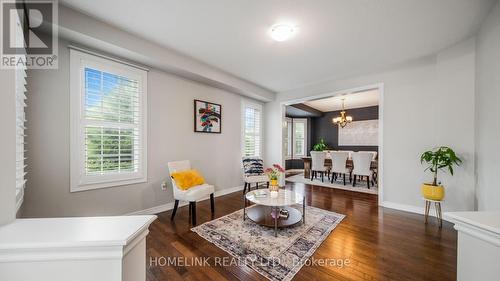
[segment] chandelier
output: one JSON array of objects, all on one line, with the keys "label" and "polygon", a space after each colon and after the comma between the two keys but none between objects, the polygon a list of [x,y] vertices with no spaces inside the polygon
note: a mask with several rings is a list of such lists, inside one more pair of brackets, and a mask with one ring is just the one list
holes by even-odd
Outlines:
[{"label": "chandelier", "polygon": [[342,128],[343,128],[349,123],[353,121],[353,120],[352,116],[346,116],[346,112],[344,108],[344,100],[346,99],[342,99],[342,111],[340,112],[340,116],[336,117],[332,119],[333,124],[337,124]]}]

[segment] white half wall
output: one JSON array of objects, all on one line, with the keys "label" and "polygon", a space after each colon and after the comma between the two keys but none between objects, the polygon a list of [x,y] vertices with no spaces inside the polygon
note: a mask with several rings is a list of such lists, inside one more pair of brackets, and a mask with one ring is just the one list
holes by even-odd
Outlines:
[{"label": "white half wall", "polygon": [[481,211],[500,211],[500,190],[499,181],[500,161],[500,148],[499,144],[500,136],[500,112],[499,108],[500,104],[500,2],[497,3],[484,22],[477,37],[477,66],[476,79],[477,83],[476,100],[476,152],[477,162],[476,173],[477,181],[476,192],[478,208]]},{"label": "white half wall", "polygon": [[[451,146],[464,161],[464,165],[455,170],[455,176],[440,174],[439,179],[447,188],[446,200],[443,206],[443,210],[474,210],[474,107],[475,39],[471,38],[434,56],[420,59],[379,73],[339,80],[328,81],[277,94],[277,100],[266,105],[268,115],[280,117],[275,111],[280,103],[288,101],[381,83],[384,85],[383,110],[383,164],[383,199],[378,201],[421,208],[423,204],[420,193],[420,185],[431,180],[431,176],[420,163],[420,154],[426,150],[443,145]],[[269,135],[274,129],[268,129],[267,148],[266,158],[276,162],[281,154],[281,137]],[[275,121],[269,120],[275,125]]]},{"label": "white half wall", "polygon": [[[165,205],[173,201],[172,189],[167,168],[167,162],[186,159],[191,160],[193,166],[201,172],[209,183],[214,184],[218,193],[225,189],[243,186],[241,171],[241,96],[178,77],[153,68],[148,74],[148,111],[149,115],[148,156],[148,183],[70,193],[69,182],[70,136],[69,109],[69,53],[67,41],[60,41],[59,50],[59,70],[29,70],[28,89],[29,95],[27,112],[28,172],[28,179],[23,210],[23,217],[50,217],[73,216],[114,215],[129,213]],[[194,98],[222,104],[222,134],[193,133],[193,102]],[[161,183],[165,180],[169,183],[166,191],[161,190]]]}]

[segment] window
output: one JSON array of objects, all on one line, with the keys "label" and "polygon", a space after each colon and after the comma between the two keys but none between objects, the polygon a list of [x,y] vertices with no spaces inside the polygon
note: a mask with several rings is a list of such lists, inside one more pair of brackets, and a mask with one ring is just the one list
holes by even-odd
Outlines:
[{"label": "window", "polygon": [[294,149],[293,155],[296,156],[304,156],[307,154],[306,149],[306,141],[307,123],[307,119],[294,119],[293,122],[293,151]]},{"label": "window", "polygon": [[284,124],[285,126],[284,131],[286,131],[286,133],[283,140],[284,146],[283,151],[287,152],[286,153],[286,158],[291,158],[292,156],[292,147],[291,143],[292,139],[292,127],[293,127],[291,118],[286,117],[285,120]]},{"label": "window", "polygon": [[285,145],[287,153],[287,158],[303,157],[307,155],[307,119],[299,118],[286,118],[287,134],[285,138]]},{"label": "window", "polygon": [[242,104],[242,152],[243,156],[261,156],[261,145],[262,141],[261,137],[262,127],[261,129],[262,110],[262,106],[258,104],[244,101]]},{"label": "window", "polygon": [[113,60],[70,49],[71,77],[71,191],[78,191],[129,184],[146,181],[147,173],[147,143],[146,139],[147,117],[147,71]]},{"label": "window", "polygon": [[[25,137],[25,124],[26,120],[25,116],[26,98],[26,75],[27,77],[26,66],[18,64],[15,70],[15,86],[16,108],[16,207],[18,211],[23,202],[24,194],[24,190],[26,183],[26,174]],[[15,17],[16,22],[15,29],[15,39],[20,46],[24,40],[22,27],[18,17]],[[25,56],[25,54],[18,54],[19,58]]]}]

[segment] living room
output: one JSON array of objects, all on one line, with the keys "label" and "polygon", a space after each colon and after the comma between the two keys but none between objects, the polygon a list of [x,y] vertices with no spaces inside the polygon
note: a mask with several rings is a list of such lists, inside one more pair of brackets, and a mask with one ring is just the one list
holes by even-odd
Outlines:
[{"label": "living room", "polygon": [[500,2],[493,0],[469,1],[249,1],[59,1],[2,1],[2,114],[0,205],[0,280],[296,280],[478,280],[496,280],[499,272],[493,262],[500,252],[499,192],[496,186],[498,125],[497,118],[500,35]]}]

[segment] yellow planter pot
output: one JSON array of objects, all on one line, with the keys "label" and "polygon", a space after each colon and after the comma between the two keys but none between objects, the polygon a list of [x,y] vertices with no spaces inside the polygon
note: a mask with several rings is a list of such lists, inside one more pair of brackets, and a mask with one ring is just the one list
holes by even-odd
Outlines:
[{"label": "yellow planter pot", "polygon": [[424,198],[432,200],[440,201],[444,199],[445,195],[445,191],[443,186],[439,185],[440,186],[435,186],[431,184],[423,184],[421,188],[421,191]]},{"label": "yellow planter pot", "polygon": [[275,186],[278,185],[277,180],[271,180],[270,183],[271,186]]}]

